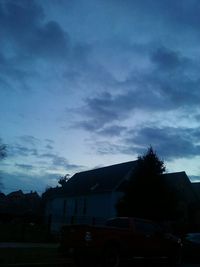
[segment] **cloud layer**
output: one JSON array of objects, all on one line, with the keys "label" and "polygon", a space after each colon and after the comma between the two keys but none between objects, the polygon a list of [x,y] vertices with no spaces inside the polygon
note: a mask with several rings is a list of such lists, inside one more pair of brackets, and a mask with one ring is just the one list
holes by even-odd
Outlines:
[{"label": "cloud layer", "polygon": [[[0,73],[1,129],[1,136],[9,146],[8,157],[4,165],[4,174],[12,166],[13,173],[45,175],[69,170],[75,172],[81,170],[83,166],[102,166],[108,163],[108,157],[114,157],[118,163],[124,159],[135,158],[151,144],[161,156],[171,163],[179,159],[189,160],[193,158],[196,165],[199,152],[200,87],[199,15],[200,7],[199,1],[171,0],[167,1],[121,0],[113,1],[99,0],[87,1],[81,0],[77,1],[1,0],[0,5]],[[195,177],[200,175],[196,168],[187,169]]]}]

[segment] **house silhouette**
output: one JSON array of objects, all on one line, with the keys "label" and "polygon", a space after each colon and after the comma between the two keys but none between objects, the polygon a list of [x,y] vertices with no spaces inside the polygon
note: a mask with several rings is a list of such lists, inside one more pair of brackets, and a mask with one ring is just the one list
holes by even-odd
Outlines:
[{"label": "house silhouette", "polygon": [[[51,231],[58,231],[63,224],[78,223],[90,223],[102,225],[106,219],[117,216],[116,207],[117,203],[124,193],[124,189],[131,175],[134,175],[134,168],[136,167],[137,161],[130,161],[122,163],[104,167],[81,172],[77,173],[72,177],[61,187],[52,188],[46,191],[43,195],[45,202],[45,216],[46,220],[51,226]],[[191,206],[198,201],[197,195],[188,177],[184,171],[180,172],[163,174],[163,177],[169,186],[170,190],[173,190],[177,195],[179,200],[177,204],[179,211],[181,212],[183,221],[189,221],[191,216],[190,211]],[[197,220],[196,210],[194,210],[193,219]]]}]

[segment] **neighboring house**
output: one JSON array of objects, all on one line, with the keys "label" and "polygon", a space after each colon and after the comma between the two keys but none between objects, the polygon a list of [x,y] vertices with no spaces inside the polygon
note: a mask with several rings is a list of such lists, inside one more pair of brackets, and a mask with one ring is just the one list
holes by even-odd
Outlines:
[{"label": "neighboring house", "polygon": [[199,200],[193,186],[187,175],[184,171],[180,172],[163,174],[163,176],[169,188],[169,190],[175,192],[178,201],[177,202],[177,211],[180,215],[181,221],[186,223],[190,223],[192,221],[193,223],[200,222],[198,219],[198,209],[197,207]]},{"label": "neighboring house", "polygon": [[193,188],[196,193],[196,194],[200,201],[200,182],[193,182],[192,185]]},{"label": "neighboring house", "polygon": [[32,192],[24,194],[22,190],[18,190],[10,193],[8,195],[0,194],[0,222],[7,221],[7,222],[12,221],[19,220],[32,222],[41,221],[42,213],[42,202],[41,197],[36,193],[38,192]]},{"label": "neighboring house", "polygon": [[197,218],[195,218],[197,222],[200,222],[200,182],[194,182],[193,181],[192,186],[195,192],[198,199],[198,202],[196,206],[195,207],[196,212],[197,210],[196,217]]},{"label": "neighboring house", "polygon": [[[138,161],[132,161],[105,167],[77,173],[63,185],[63,187],[50,188],[43,196],[46,204],[45,211],[45,217],[51,227],[51,230],[56,231],[60,229],[61,225],[72,223],[84,223],[103,224],[107,218],[116,216],[116,204],[123,194],[123,190]],[[192,210],[191,207],[196,207],[197,197],[190,181],[185,172],[179,172],[173,173],[164,174],[163,176],[170,189],[176,192],[178,199],[177,207],[181,215],[184,222],[188,222],[192,215],[196,220],[196,210]]]}]

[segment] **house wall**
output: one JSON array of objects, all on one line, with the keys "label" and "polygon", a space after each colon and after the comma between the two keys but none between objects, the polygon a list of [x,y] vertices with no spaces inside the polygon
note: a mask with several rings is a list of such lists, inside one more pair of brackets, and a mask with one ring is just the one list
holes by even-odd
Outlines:
[{"label": "house wall", "polygon": [[60,222],[63,220],[62,215],[63,199],[61,198],[55,198],[57,199],[52,199],[47,201],[46,204],[45,209],[45,213],[46,221],[49,225],[50,230],[53,231],[58,231],[60,228]]},{"label": "house wall", "polygon": [[50,217],[51,231],[58,231],[63,224],[78,223],[83,223],[104,224],[105,220],[111,217],[116,217],[116,211],[115,206],[118,200],[123,194],[119,192],[110,192],[108,193],[103,193],[87,195],[78,196],[70,197],[61,197],[53,199],[47,202],[46,209],[46,213],[47,221]]}]

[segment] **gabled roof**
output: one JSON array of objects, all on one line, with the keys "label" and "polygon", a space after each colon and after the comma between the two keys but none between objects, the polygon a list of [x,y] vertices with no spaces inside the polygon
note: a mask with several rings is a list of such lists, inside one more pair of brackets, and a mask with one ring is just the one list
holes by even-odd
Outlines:
[{"label": "gabled roof", "polygon": [[[138,160],[113,165],[96,169],[81,172],[77,173],[71,178],[61,187],[52,188],[45,193],[44,197],[50,198],[54,198],[66,196],[77,196],[102,193],[115,191],[119,191],[123,192],[131,173],[136,166]],[[184,171],[180,172],[163,174],[162,175],[168,185],[176,192],[180,199],[189,203],[196,202],[196,195],[191,182],[188,177]]]},{"label": "gabled roof", "polygon": [[192,182],[192,186],[198,198],[200,199],[200,182]]},{"label": "gabled roof", "polygon": [[187,175],[184,171],[180,172],[170,173],[164,174],[162,175],[166,182],[177,194],[182,200],[187,201],[191,203],[196,201],[196,195],[191,182],[190,181]]},{"label": "gabled roof", "polygon": [[24,192],[23,194],[22,190],[17,190],[19,191],[14,191],[8,194],[7,197],[10,198],[16,198],[14,197],[22,198],[24,196]]},{"label": "gabled roof", "polygon": [[65,194],[70,195],[82,195],[96,193],[100,193],[112,191],[116,189],[119,185],[126,177],[132,170],[135,166],[137,162],[138,161],[132,161],[123,163],[100,168],[87,171],[80,172],[75,174],[72,178],[67,181],[63,188]]}]

